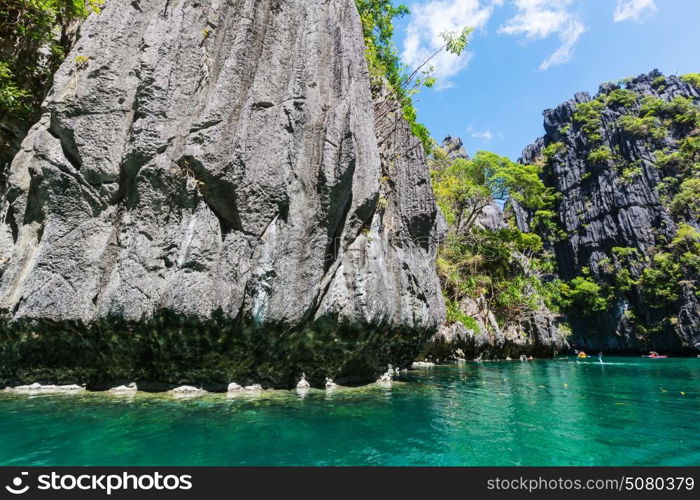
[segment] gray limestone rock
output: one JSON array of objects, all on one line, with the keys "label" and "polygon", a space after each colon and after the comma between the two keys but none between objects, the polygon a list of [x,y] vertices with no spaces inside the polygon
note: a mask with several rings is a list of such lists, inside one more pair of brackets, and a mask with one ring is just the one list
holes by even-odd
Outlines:
[{"label": "gray limestone rock", "polygon": [[442,219],[436,207],[422,148],[399,114],[376,114],[371,94],[358,13],[352,0],[307,1],[142,0],[130,3],[108,2],[101,15],[93,15],[82,25],[79,40],[55,76],[42,119],[29,132],[11,166],[0,209],[0,308],[6,361],[0,379],[81,379],[97,385],[114,378],[155,380],[175,384],[261,381],[270,386],[289,386],[303,370],[315,384],[330,376],[339,381],[372,381],[387,362],[409,362],[444,318],[444,308],[434,267],[435,250],[442,233]]}]

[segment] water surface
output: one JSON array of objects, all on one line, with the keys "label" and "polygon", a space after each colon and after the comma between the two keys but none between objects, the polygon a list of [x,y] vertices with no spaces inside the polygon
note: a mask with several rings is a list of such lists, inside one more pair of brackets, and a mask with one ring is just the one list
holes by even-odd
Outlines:
[{"label": "water surface", "polygon": [[606,358],[602,365],[596,360],[579,362],[571,358],[552,360],[470,363],[413,371],[388,388],[376,386],[332,392],[313,390],[301,398],[295,391],[274,391],[258,397],[214,395],[178,400],[162,395],[110,396],[105,394],[32,396],[0,394],[0,465],[503,465],[700,465],[700,359],[672,359]]}]

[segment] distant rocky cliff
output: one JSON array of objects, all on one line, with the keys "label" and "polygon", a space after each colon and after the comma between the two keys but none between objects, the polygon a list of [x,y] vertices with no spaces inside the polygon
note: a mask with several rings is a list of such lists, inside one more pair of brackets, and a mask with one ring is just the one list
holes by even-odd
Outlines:
[{"label": "distant rocky cliff", "polygon": [[679,353],[700,352],[700,242],[698,205],[700,201],[700,91],[697,74],[681,78],[653,72],[614,84],[603,84],[595,97],[581,92],[571,100],[544,113],[545,136],[523,151],[523,162],[545,164],[544,181],[558,193],[555,227],[532,227],[532,213],[516,210],[521,230],[535,230],[547,239],[549,247],[555,254],[559,277],[568,284],[569,309],[567,316],[573,328],[573,342],[578,347],[596,350],[632,352],[653,349]]},{"label": "distant rocky cliff", "polygon": [[[444,307],[433,262],[442,227],[421,145],[397,111],[386,113],[385,98],[372,103],[358,15],[353,0],[244,2],[139,0],[134,2],[108,2],[101,15],[93,15],[82,25],[78,42],[56,75],[41,121],[32,128],[10,168],[0,206],[0,352],[2,381],[81,381],[97,387],[115,379],[214,384],[258,382],[268,386],[290,386],[303,370],[317,384],[327,375],[342,381],[371,381],[387,362],[406,366],[444,318]],[[382,109],[375,122],[374,104]]]}]

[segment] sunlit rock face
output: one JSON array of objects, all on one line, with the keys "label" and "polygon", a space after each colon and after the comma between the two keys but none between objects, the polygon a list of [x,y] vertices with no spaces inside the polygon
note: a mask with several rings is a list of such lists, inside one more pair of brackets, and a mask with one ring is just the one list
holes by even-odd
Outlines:
[{"label": "sunlit rock face", "polygon": [[112,2],[82,25],[78,42],[55,77],[42,120],[33,127],[11,165],[2,197],[0,239],[1,378],[6,381],[37,378],[84,381],[97,386],[115,379],[186,383],[260,382],[270,386],[291,386],[303,370],[314,384],[330,376],[341,382],[374,380],[385,363],[408,364],[444,318],[444,308],[434,267],[435,248],[442,233],[442,220],[435,204],[423,151],[399,113],[371,96],[358,13],[352,0],[304,1],[141,0],[134,2]]},{"label": "sunlit rock face", "polygon": [[[687,251],[673,243],[682,225],[688,225],[696,230],[700,228],[696,213],[691,210],[672,210],[671,205],[684,180],[697,176],[698,148],[698,127],[691,117],[700,104],[700,90],[688,81],[654,71],[617,84],[602,84],[596,97],[583,93],[553,109],[544,112],[545,135],[524,150],[522,160],[529,163],[546,162],[544,182],[559,194],[556,221],[560,233],[549,242],[556,257],[559,276],[566,281],[585,274],[602,286],[610,297],[607,308],[587,314],[570,313],[574,345],[591,350],[636,352],[654,349],[671,353],[694,354],[700,351],[700,305],[698,301],[698,270],[683,253]],[[653,283],[643,276],[646,269],[661,269],[658,257],[668,253],[678,270]],[[586,120],[576,120],[575,114],[582,104],[599,101],[599,124],[586,130]],[[515,206],[521,230],[529,230],[532,215]],[[664,287],[664,281],[670,284],[671,295],[659,297],[658,289]],[[626,271],[633,282],[626,287],[619,286]],[[690,107],[684,111],[676,103],[683,98]],[[560,148],[550,147],[550,159],[545,159],[545,147],[560,144]],[[636,120],[646,116],[646,122]]]}]

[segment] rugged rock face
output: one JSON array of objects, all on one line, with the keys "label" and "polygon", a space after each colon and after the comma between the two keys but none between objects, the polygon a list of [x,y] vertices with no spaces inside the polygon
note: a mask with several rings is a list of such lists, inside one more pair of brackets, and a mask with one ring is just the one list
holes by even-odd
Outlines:
[{"label": "rugged rock face", "polygon": [[421,357],[442,360],[461,358],[468,359],[503,359],[508,357],[515,359],[523,355],[538,357],[551,357],[570,348],[566,333],[561,327],[556,316],[545,307],[530,314],[520,322],[500,325],[482,297],[477,300],[470,299],[462,302],[459,306],[463,312],[476,320],[478,331],[467,327],[461,323],[443,324],[424,350]]},{"label": "rugged rock face", "polygon": [[115,379],[214,384],[259,382],[268,386],[290,386],[303,370],[315,384],[330,376],[339,381],[370,381],[386,363],[407,365],[444,318],[444,308],[433,263],[441,228],[422,148],[397,113],[381,113],[376,124],[358,15],[353,0],[321,2],[291,1],[142,0],[130,3],[109,2],[101,14],[91,16],[81,27],[80,39],[56,75],[41,121],[33,127],[11,167],[2,200],[0,238],[1,380],[87,381],[95,387]]},{"label": "rugged rock face", "polygon": [[460,137],[455,137],[447,136],[440,145],[445,151],[450,159],[453,160],[458,158],[469,159],[469,155],[467,153],[462,140]]},{"label": "rugged rock face", "polygon": [[[516,358],[522,355],[542,357],[552,356],[569,348],[566,331],[560,327],[557,316],[543,304],[538,310],[528,312],[521,320],[500,324],[484,296],[473,298],[466,298],[459,303],[460,311],[474,320],[476,329],[470,328],[459,322],[442,325],[421,354],[424,357],[443,360],[453,358]],[[496,202],[484,207],[476,220],[476,227],[489,231],[497,231],[508,226],[506,215]],[[459,158],[468,159],[466,151],[460,138],[448,137],[440,144],[451,160]],[[517,254],[515,260],[522,269],[530,269],[529,260],[525,255]]]},{"label": "rugged rock face", "polygon": [[[697,176],[698,146],[697,110],[700,90],[687,81],[654,71],[619,84],[603,84],[595,97],[582,92],[556,108],[544,112],[545,136],[524,150],[522,160],[527,163],[545,162],[548,169],[543,180],[561,196],[556,209],[557,236],[545,231],[538,231],[549,240],[556,257],[559,277],[567,281],[578,276],[587,276],[602,287],[601,294],[607,296],[608,306],[587,312],[574,309],[569,316],[576,346],[594,350],[633,352],[653,349],[679,353],[694,353],[700,350],[700,308],[698,304],[698,271],[691,262],[697,257],[697,247],[684,249],[674,240],[683,224],[692,231],[700,227],[692,210],[673,212],[670,208],[684,181]],[[532,216],[516,206],[519,227],[529,231]]]}]

